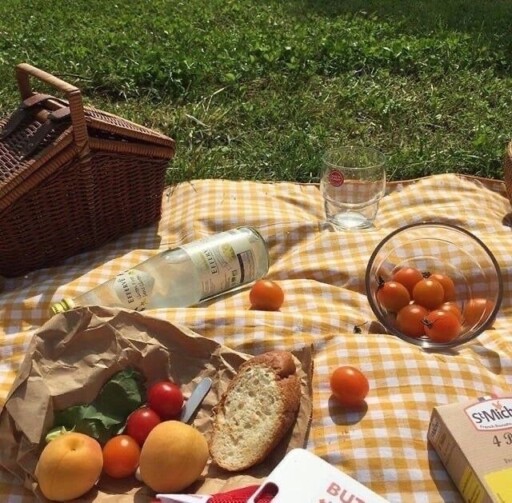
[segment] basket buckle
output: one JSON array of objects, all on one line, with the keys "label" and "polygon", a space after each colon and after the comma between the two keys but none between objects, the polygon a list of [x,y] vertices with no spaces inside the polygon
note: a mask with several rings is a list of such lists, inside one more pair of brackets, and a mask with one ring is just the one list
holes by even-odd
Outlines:
[{"label": "basket buckle", "polygon": [[39,146],[50,132],[55,128],[57,124],[70,119],[70,107],[63,107],[52,112],[48,115],[46,120],[29,139],[26,143],[22,151],[21,159],[24,159],[30,156]]},{"label": "basket buckle", "polygon": [[36,107],[41,106],[48,100],[52,98],[52,96],[45,94],[34,94],[34,95],[24,100],[10,117],[0,132],[0,140],[6,138],[15,131],[28,115],[30,111]]}]

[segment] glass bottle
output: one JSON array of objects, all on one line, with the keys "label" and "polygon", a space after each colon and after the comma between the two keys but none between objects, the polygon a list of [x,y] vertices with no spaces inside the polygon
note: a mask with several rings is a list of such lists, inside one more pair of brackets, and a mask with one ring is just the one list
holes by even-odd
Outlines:
[{"label": "glass bottle", "polygon": [[99,305],[107,307],[119,307],[141,311],[145,309],[173,307],[188,307],[263,277],[268,272],[269,264],[268,248],[262,236],[253,227],[241,227],[222,232],[160,253],[73,299],[63,299],[50,307],[50,313],[55,314],[78,306]]}]

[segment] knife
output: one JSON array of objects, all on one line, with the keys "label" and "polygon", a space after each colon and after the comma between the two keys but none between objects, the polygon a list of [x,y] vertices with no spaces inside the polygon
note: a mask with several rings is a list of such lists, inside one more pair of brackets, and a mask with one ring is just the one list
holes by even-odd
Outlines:
[{"label": "knife", "polygon": [[208,377],[202,379],[195,389],[193,391],[187,401],[186,401],[181,413],[180,421],[187,423],[191,422],[197,410],[206,396],[210,390],[212,385],[212,379]]}]

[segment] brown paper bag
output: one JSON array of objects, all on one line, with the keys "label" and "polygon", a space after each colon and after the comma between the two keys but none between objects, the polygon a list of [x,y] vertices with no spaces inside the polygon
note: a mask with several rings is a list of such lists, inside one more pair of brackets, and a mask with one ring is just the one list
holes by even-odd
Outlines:
[{"label": "brown paper bag", "polygon": [[[0,416],[0,465],[19,479],[43,501],[34,476],[37,461],[44,444],[45,433],[53,426],[54,412],[75,405],[92,402],[106,381],[121,369],[131,367],[141,371],[148,382],[167,377],[179,384],[186,398],[203,377],[213,378],[213,386],[192,424],[207,436],[211,425],[212,408],[217,403],[241,363],[252,356],[234,351],[181,326],[130,311],[93,307],[76,309],[53,317],[35,333],[26,356]],[[191,492],[210,494],[255,483],[265,478],[290,449],[305,446],[311,417],[312,350],[309,346],[299,351],[292,352],[296,358],[303,391],[301,404],[296,424],[283,441],[263,463],[240,474],[230,474],[209,463],[199,481],[190,488]],[[85,502],[149,502],[155,494],[134,478],[114,480],[102,475],[95,489],[76,501]]]}]

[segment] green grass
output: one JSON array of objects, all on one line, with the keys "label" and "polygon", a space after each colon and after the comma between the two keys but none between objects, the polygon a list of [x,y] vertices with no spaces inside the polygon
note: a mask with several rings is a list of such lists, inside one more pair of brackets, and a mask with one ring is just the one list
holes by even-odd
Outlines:
[{"label": "green grass", "polygon": [[508,20],[512,19],[512,2],[501,0],[398,1],[242,0],[132,1],[76,0],[72,2],[37,0],[1,0],[0,7],[0,112],[4,115],[14,108],[19,98],[12,70],[17,63],[27,61],[81,87],[87,103],[159,130],[175,138],[178,148],[167,179],[171,182],[197,178],[316,181],[322,153],[327,146],[342,143],[375,145],[389,156],[388,177],[395,180],[451,171],[500,179],[503,150],[512,136],[512,39]]}]

